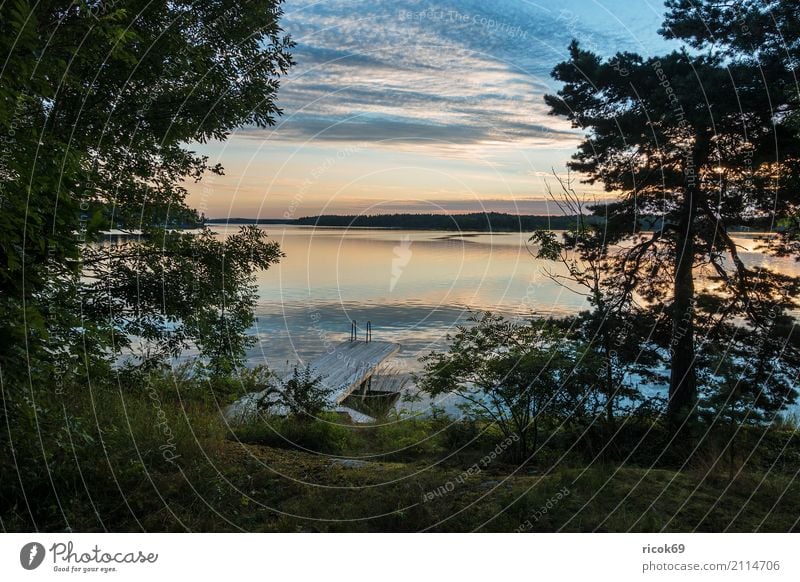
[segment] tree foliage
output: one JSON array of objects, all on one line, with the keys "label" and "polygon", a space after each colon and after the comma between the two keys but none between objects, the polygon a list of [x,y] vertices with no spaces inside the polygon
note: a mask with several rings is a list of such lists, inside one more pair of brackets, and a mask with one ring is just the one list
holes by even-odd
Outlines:
[{"label": "tree foliage", "polygon": [[525,460],[537,447],[540,426],[548,419],[582,417],[590,401],[591,377],[578,365],[581,350],[578,343],[566,339],[564,323],[553,320],[537,320],[530,323],[518,323],[490,313],[472,316],[469,325],[459,327],[446,352],[432,352],[421,359],[425,368],[419,379],[419,388],[433,397],[454,394],[468,417],[487,420],[496,425],[506,437],[520,437],[515,441],[519,460]]},{"label": "tree foliage", "polygon": [[[189,144],[226,139],[232,130],[243,125],[266,127],[281,113],[275,102],[280,78],[291,67],[290,42],[280,29],[281,0],[146,2],[142,0],[33,2],[13,0],[2,5],[0,48],[5,60],[0,79],[0,285],[0,362],[5,378],[25,378],[29,368],[48,376],[47,369],[55,360],[66,370],[84,367],[86,359],[109,359],[137,338],[154,341],[154,352],[166,356],[191,341],[219,370],[228,369],[241,355],[243,331],[252,320],[252,274],[278,260],[279,251],[260,231],[246,230],[222,243],[206,231],[193,236],[167,230],[199,215],[186,205],[186,183],[223,170],[192,150]],[[122,244],[97,247],[103,230],[113,226],[140,233],[141,237]]]},{"label": "tree foliage", "polygon": [[[1,481],[0,512],[28,515],[33,530],[43,515],[52,520],[63,515],[61,498],[76,492],[75,457],[94,457],[113,431],[132,431],[129,418],[125,426],[95,428],[75,414],[70,401],[92,402],[93,423],[99,423],[94,391],[125,386],[127,377],[147,378],[149,370],[161,371],[163,362],[186,348],[195,349],[203,360],[209,387],[229,384],[220,377],[241,363],[253,318],[255,272],[278,261],[281,250],[258,229],[244,229],[222,241],[203,227],[192,232],[175,228],[202,226],[201,212],[187,206],[187,184],[223,170],[192,150],[192,144],[226,139],[237,126],[270,126],[280,112],[275,102],[280,79],[291,65],[291,41],[280,31],[281,0],[230,1],[58,0],[43,2],[10,0],[0,4],[0,348]],[[113,226],[132,236],[123,242],[105,239],[103,232]],[[120,356],[140,355],[141,359],[116,368]],[[159,435],[151,414],[148,423],[149,436]],[[26,504],[36,498],[38,508]]]},{"label": "tree foliage", "polygon": [[[552,76],[563,84],[558,94],[545,97],[552,114],[566,117],[586,134],[568,167],[619,195],[619,201],[592,210],[607,219],[601,246],[611,249],[609,269],[617,289],[633,291],[649,305],[656,319],[654,329],[668,358],[670,374],[668,411],[676,426],[697,413],[698,364],[708,361],[699,357],[708,346],[722,343],[735,323],[756,334],[775,333],[774,321],[796,305],[797,280],[777,273],[764,266],[746,262],[731,230],[766,219],[774,227],[795,221],[799,202],[800,146],[792,116],[797,99],[791,55],[796,49],[797,13],[788,2],[755,1],[726,5],[710,2],[669,1],[663,34],[707,51],[683,49],[655,58],[622,52],[605,59],[572,41],[569,60],[556,66]],[[790,236],[784,232],[784,238],[770,237],[765,243],[767,252],[788,253]],[[794,350],[793,329],[780,325],[782,346]],[[762,41],[756,50],[742,38],[747,26]],[[658,227],[652,232],[644,232],[640,217],[658,217]],[[780,50],[778,39],[786,34],[788,53]]]}]

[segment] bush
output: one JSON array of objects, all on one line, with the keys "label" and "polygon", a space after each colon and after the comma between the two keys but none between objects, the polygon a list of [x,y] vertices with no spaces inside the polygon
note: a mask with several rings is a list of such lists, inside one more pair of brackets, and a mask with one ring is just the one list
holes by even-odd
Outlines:
[{"label": "bush", "polygon": [[259,420],[234,428],[232,437],[244,443],[283,448],[304,450],[309,452],[338,455],[343,453],[352,447],[355,441],[354,428],[342,424],[340,417],[334,413],[324,413],[314,419],[302,418],[294,416],[285,417],[271,416],[262,416]]},{"label": "bush", "polygon": [[481,424],[472,418],[466,418],[462,420],[451,421],[444,427],[441,434],[443,445],[448,451],[457,451],[466,448],[478,448],[482,435]]},{"label": "bush", "polygon": [[184,406],[188,403],[196,403],[211,407],[223,407],[242,395],[261,391],[274,383],[275,375],[267,366],[257,366],[251,369],[241,368],[227,376],[209,374],[206,366],[196,361],[189,361],[175,366],[159,363],[147,367],[137,366],[127,363],[120,367],[109,383],[116,383],[119,389],[126,394],[147,394],[155,390],[161,400]]}]

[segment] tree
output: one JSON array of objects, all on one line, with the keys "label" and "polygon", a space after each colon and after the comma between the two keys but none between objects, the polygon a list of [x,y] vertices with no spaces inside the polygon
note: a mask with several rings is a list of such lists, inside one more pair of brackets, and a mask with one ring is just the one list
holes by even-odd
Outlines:
[{"label": "tree", "polygon": [[631,377],[654,382],[660,379],[657,369],[660,359],[647,332],[652,323],[647,310],[638,305],[631,287],[618,284],[613,267],[615,259],[609,252],[605,239],[604,223],[587,214],[587,197],[574,190],[571,175],[564,179],[554,173],[554,177],[559,186],[556,194],[547,186],[549,196],[563,214],[574,217],[574,226],[562,232],[560,237],[552,230],[537,230],[528,240],[536,245],[536,257],[559,263],[561,271],[546,270],[547,277],[572,292],[584,296],[590,305],[590,309],[580,313],[571,329],[584,346],[580,360],[583,367],[595,370],[590,381],[596,388],[592,392],[603,407],[607,424],[613,431],[616,411],[622,409],[627,413],[631,412],[637,403],[645,399],[632,384]]},{"label": "tree", "polygon": [[267,240],[260,229],[251,225],[221,240],[207,228],[193,234],[166,230],[159,236],[138,241],[107,245],[88,246],[83,253],[83,278],[80,290],[82,313],[109,337],[114,337],[114,351],[132,350],[136,342],[143,365],[179,355],[188,347],[196,348],[208,361],[208,370],[215,376],[226,375],[242,365],[246,348],[254,341],[246,334],[254,322],[253,306],[258,296],[253,274],[256,269],[266,269],[283,255],[276,241]]},{"label": "tree", "polygon": [[[730,232],[738,225],[774,224],[796,217],[799,143],[787,113],[792,105],[786,82],[776,83],[762,77],[757,62],[730,43],[730,51],[699,54],[685,50],[651,58],[621,52],[606,60],[572,42],[569,60],[556,66],[552,76],[563,84],[558,94],[545,97],[552,114],[564,116],[587,133],[569,167],[583,174],[589,183],[602,182],[607,190],[620,193],[618,201],[592,210],[606,218],[605,245],[614,248],[613,273],[620,287],[633,290],[658,313],[670,368],[668,415],[676,429],[697,413],[697,344],[714,341],[724,324],[738,317],[751,329],[764,330],[773,311],[782,313],[794,302],[780,291],[787,280],[760,266],[746,264]],[[676,25],[690,16],[689,2],[673,2],[667,20],[673,37],[683,38],[688,32]],[[778,76],[780,66],[771,70]]]},{"label": "tree", "polygon": [[[291,65],[291,41],[280,31],[281,0],[170,0],[56,0],[50,1],[10,0],[0,4],[0,296],[0,414],[4,428],[0,441],[1,513],[26,507],[35,530],[37,515],[60,508],[65,491],[59,491],[55,475],[74,476],[78,450],[104,438],[104,430],[67,412],[71,395],[112,386],[121,379],[112,368],[121,352],[144,340],[148,367],[185,347],[197,347],[212,374],[225,374],[241,362],[254,304],[253,274],[279,260],[279,251],[262,230],[246,229],[222,242],[209,231],[173,232],[201,214],[186,205],[186,182],[224,171],[190,149],[193,143],[226,139],[234,127],[271,125],[280,111],[275,102],[280,80]],[[102,231],[112,226],[139,233],[126,243],[115,245],[103,240]],[[39,508],[26,504],[35,497]]]},{"label": "tree", "polygon": [[563,323],[550,320],[536,320],[528,324],[514,323],[489,312],[471,318],[472,325],[459,327],[447,352],[433,352],[420,359],[425,365],[419,381],[419,389],[433,396],[454,394],[459,397],[467,416],[496,424],[505,437],[515,438],[517,460],[524,460],[537,449],[540,429],[544,419],[581,416],[588,396],[586,385],[579,380],[587,376],[577,373],[575,362],[579,351],[573,342],[566,341]]},{"label": "tree", "polygon": [[[233,129],[242,125],[269,126],[280,112],[275,103],[280,78],[291,67],[290,40],[281,34],[281,0],[255,0],[243,3],[220,0],[187,1],[39,2],[16,0],[2,4],[0,43],[5,62],[0,78],[0,160],[0,367],[6,381],[30,381],[28,370],[50,383],[54,366],[78,374],[88,362],[108,361],[135,336],[156,341],[158,354],[173,353],[181,345],[195,343],[216,369],[224,372],[241,357],[241,335],[252,319],[252,274],[278,260],[278,248],[261,231],[247,230],[225,242],[216,241],[208,230],[191,236],[167,230],[199,214],[185,205],[185,181],[223,171],[192,151],[187,144],[226,139]],[[109,225],[142,232],[140,238],[117,246],[95,247]]]},{"label": "tree", "polygon": [[[796,64],[800,55],[800,16],[795,2],[788,0],[743,0],[739,2],[721,3],[710,1],[669,0],[666,4],[668,10],[661,32],[665,37],[683,40],[693,48],[718,54],[727,62],[749,70],[754,84],[769,87],[770,91],[762,96],[776,99],[763,105],[766,109],[771,107],[776,131],[796,137],[800,128],[800,95],[796,80]],[[796,161],[798,156],[797,147],[787,148],[786,142],[778,142],[771,151],[767,148],[763,159],[768,163],[776,162],[772,172],[763,173],[753,172],[752,180],[781,186],[771,201],[776,205],[775,214],[765,213],[769,227],[778,227],[780,241],[773,241],[768,250],[776,254],[800,255],[800,223],[796,198],[780,194],[797,190],[799,180]]]},{"label": "tree", "polygon": [[777,75],[776,79],[793,99],[798,98],[788,75],[790,68],[800,54],[800,23],[796,4],[790,0],[744,0],[726,3],[709,0],[666,0],[667,13],[660,33],[667,38],[684,40],[696,49],[712,49],[739,61],[758,62],[762,67],[771,66]]}]

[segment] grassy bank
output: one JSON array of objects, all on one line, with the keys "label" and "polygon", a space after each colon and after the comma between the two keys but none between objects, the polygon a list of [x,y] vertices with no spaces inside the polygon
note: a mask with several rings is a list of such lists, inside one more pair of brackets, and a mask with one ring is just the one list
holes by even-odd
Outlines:
[{"label": "grassy bank", "polygon": [[793,425],[739,432],[732,452],[725,441],[697,440],[697,451],[670,451],[666,434],[658,424],[626,423],[611,442],[601,429],[550,430],[535,457],[523,463],[515,462],[501,445],[504,437],[490,427],[444,419],[390,419],[380,427],[347,426],[335,415],[310,424],[278,419],[230,430],[215,410],[248,386],[202,384],[183,377],[161,377],[114,389],[73,389],[60,395],[38,396],[34,413],[14,427],[15,447],[4,452],[1,526],[6,530],[87,531],[475,531],[797,531],[800,512],[800,482],[795,478],[800,462],[800,449]]}]

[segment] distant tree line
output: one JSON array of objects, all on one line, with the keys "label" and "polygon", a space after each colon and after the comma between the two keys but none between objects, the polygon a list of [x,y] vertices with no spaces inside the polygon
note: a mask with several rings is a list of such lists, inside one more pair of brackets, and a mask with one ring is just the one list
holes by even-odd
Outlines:
[{"label": "distant tree line", "polygon": [[[584,217],[574,213],[550,215],[519,215],[491,212],[490,213],[434,214],[401,213],[374,215],[324,215],[303,217],[295,219],[253,218],[234,217],[226,218],[198,219],[204,224],[228,224],[232,225],[255,224],[259,225],[282,224],[308,226],[349,228],[347,227],[425,230],[491,232],[529,232],[542,229],[557,230],[572,230],[580,223],[598,225],[605,225],[605,218],[602,213],[587,213]],[[771,224],[767,219],[753,218],[731,227],[730,231],[765,230],[783,231],[783,226]],[[638,218],[641,231],[651,231],[661,228],[662,218],[656,215],[643,215]]]},{"label": "distant tree line", "polygon": [[541,228],[549,228],[560,230],[574,227],[578,218],[574,216],[518,215],[491,212],[491,213],[440,214],[403,213],[372,215],[324,215],[303,217],[295,219],[249,219],[245,218],[215,219],[206,219],[206,224],[287,224],[324,227],[388,228],[395,229],[459,231],[502,232],[527,232]]},{"label": "distant tree line", "polygon": [[550,228],[558,230],[573,227],[576,221],[575,216],[518,215],[490,212],[488,213],[451,214],[423,214],[401,213],[394,214],[349,216],[343,215],[325,215],[299,218],[296,223],[302,225],[349,227],[394,228],[427,230],[501,232],[527,232],[540,228]]}]

